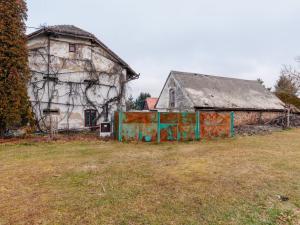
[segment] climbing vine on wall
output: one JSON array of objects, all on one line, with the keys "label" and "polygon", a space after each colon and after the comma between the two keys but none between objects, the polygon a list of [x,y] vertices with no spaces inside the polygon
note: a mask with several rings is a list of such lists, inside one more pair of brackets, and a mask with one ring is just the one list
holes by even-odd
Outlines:
[{"label": "climbing vine on wall", "polygon": [[56,104],[59,99],[64,99],[64,102],[59,101],[59,105],[63,106],[65,110],[64,117],[59,119],[67,121],[67,125],[64,129],[69,130],[70,117],[75,107],[82,106],[87,109],[92,109],[97,111],[97,119],[107,120],[108,112],[111,112],[113,106],[121,107],[125,96],[126,78],[123,72],[123,68],[118,62],[114,62],[112,66],[104,68],[100,70],[95,64],[94,56],[107,58],[107,56],[94,49],[98,46],[89,46],[92,55],[87,59],[82,56],[82,51],[77,50],[75,54],[68,57],[63,57],[50,51],[51,46],[49,42],[56,42],[48,37],[48,40],[41,44],[40,47],[32,48],[29,52],[32,76],[28,86],[30,86],[34,113],[36,114],[37,124],[40,131],[49,131],[48,117],[43,112],[46,108],[50,110]]}]

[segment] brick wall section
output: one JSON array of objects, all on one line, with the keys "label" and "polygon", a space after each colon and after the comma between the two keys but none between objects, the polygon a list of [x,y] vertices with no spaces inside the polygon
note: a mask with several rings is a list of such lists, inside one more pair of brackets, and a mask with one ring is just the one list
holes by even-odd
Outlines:
[{"label": "brick wall section", "polygon": [[234,116],[235,118],[234,123],[235,121],[235,126],[248,125],[254,125],[263,124],[276,118],[284,114],[283,112],[258,112],[252,111],[246,112],[248,111],[236,111]]},{"label": "brick wall section", "polygon": [[[280,116],[284,115],[284,112],[267,112],[261,111],[263,112],[255,111],[234,111],[234,126],[251,125],[261,125],[266,123]],[[204,111],[199,111],[202,112],[206,112]]]}]

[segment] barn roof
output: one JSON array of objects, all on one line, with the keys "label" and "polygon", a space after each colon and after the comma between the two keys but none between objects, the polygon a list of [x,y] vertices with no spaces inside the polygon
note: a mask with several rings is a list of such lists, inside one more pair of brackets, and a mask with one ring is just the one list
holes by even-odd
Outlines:
[{"label": "barn roof", "polygon": [[138,74],[123,60],[115,53],[96,37],[95,35],[73,25],[55,25],[53,26],[49,26],[43,27],[40,29],[28,35],[29,40],[37,36],[45,33],[50,34],[54,34],[68,36],[86,39],[88,39],[96,43],[102,47],[104,49],[118,62],[127,69],[131,78],[131,79],[135,79],[139,77],[139,74]]},{"label": "barn roof", "polygon": [[182,88],[187,96],[194,105],[195,108],[212,108],[229,109],[268,110],[284,110],[284,103],[279,100],[276,96],[257,81],[232,78],[215,76],[191,73],[172,71],[170,75],[174,77]]}]

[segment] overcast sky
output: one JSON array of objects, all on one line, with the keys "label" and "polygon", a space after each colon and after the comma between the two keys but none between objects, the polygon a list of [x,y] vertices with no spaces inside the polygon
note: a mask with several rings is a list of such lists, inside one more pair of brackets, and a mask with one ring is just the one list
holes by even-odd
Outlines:
[{"label": "overcast sky", "polygon": [[175,70],[248,79],[262,78],[268,86],[273,86],[278,77],[283,64],[295,64],[295,58],[300,55],[300,0],[294,0],[157,0],[28,0],[29,17],[26,25],[36,27],[44,25],[72,24],[93,33],[129,64],[141,75],[139,80],[131,82],[131,92],[135,96],[140,92],[150,92],[152,96],[158,96],[171,69]]}]

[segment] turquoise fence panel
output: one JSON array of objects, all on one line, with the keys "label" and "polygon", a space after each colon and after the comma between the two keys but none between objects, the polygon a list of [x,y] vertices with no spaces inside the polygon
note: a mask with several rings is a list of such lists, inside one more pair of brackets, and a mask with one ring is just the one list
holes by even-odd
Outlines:
[{"label": "turquoise fence panel", "polygon": [[230,116],[231,118],[231,127],[230,134],[231,132],[231,137],[234,137],[235,136],[234,121],[234,112],[231,112]]}]

